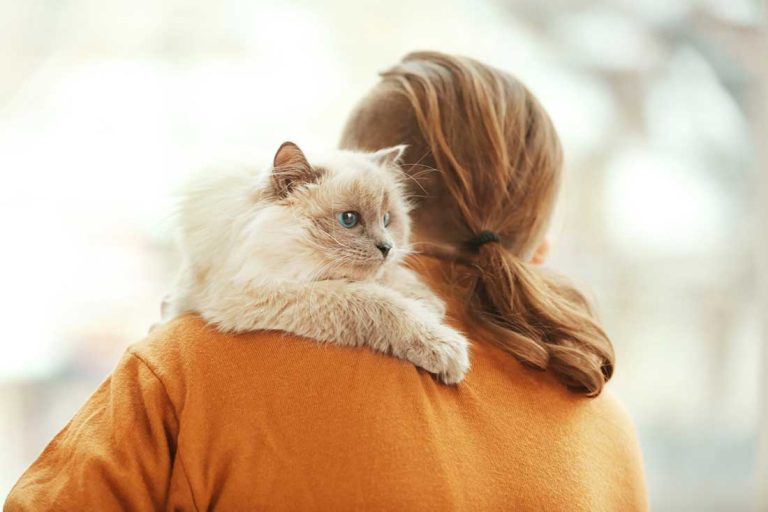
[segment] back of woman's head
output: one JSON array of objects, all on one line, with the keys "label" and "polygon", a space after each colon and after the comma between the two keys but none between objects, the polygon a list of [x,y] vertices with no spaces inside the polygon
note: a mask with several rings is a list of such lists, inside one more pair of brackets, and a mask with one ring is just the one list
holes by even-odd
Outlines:
[{"label": "back of woman's head", "polygon": [[551,371],[570,389],[590,395],[598,395],[613,372],[614,357],[612,344],[596,321],[584,295],[560,278],[527,263],[544,236],[551,216],[560,181],[562,160],[559,140],[549,117],[533,95],[512,76],[471,59],[430,52],[408,54],[400,64],[382,74],[382,80],[350,116],[341,141],[342,147],[372,150],[404,143],[409,146],[403,161],[417,203],[413,213],[415,245],[438,256],[459,261],[475,269],[472,274],[467,308],[480,330],[526,365]]}]

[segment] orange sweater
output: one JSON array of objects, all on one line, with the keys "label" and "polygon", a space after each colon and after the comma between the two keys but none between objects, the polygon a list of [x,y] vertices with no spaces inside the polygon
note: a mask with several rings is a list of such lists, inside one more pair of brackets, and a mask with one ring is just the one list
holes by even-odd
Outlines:
[{"label": "orange sweater", "polygon": [[[5,503],[5,510],[142,510],[452,510],[631,511],[648,509],[638,442],[630,419],[609,391],[592,400],[570,393],[548,374],[525,369],[509,355],[472,335],[472,369],[463,383],[449,388],[409,363],[366,350],[323,345],[273,331],[224,336],[191,314],[154,331],[146,340],[129,348],[115,370],[19,480]],[[450,306],[456,327],[466,326]]]}]

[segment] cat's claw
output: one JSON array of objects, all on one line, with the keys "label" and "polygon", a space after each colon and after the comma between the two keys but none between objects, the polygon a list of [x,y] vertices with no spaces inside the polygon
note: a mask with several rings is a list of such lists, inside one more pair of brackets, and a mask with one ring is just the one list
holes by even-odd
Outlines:
[{"label": "cat's claw", "polygon": [[409,349],[406,354],[406,358],[415,364],[436,375],[444,384],[456,384],[463,379],[470,367],[469,354],[469,344],[466,338],[456,330],[440,324],[424,339]]}]

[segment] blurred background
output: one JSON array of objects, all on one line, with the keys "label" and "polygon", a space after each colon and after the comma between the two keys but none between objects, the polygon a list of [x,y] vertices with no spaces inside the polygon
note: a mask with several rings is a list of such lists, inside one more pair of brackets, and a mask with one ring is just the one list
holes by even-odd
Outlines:
[{"label": "blurred background", "polygon": [[618,353],[617,375],[610,385],[636,420],[643,449],[653,511],[768,510],[768,225],[768,39],[765,32],[766,4],[757,0],[389,0],[385,2],[203,0],[0,0],[0,324],[0,502],[20,475],[111,370],[127,345],[141,339],[158,318],[160,300],[170,285],[177,262],[168,221],[173,191],[191,172],[211,162],[246,154],[265,164],[283,139],[318,147],[335,146],[346,115],[383,70],[411,50],[432,49],[468,55],[515,73],[537,94],[554,119],[565,145],[567,178],[555,228],[552,266],[571,276],[593,295]]}]

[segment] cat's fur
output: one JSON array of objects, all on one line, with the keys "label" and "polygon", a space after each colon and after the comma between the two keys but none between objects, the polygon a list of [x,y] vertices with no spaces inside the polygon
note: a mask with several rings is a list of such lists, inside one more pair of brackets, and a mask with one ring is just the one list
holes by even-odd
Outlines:
[{"label": "cat's fur", "polygon": [[[439,376],[447,384],[462,380],[469,366],[468,343],[461,334],[443,323],[444,304],[401,262],[407,253],[410,228],[407,203],[401,182],[403,175],[396,162],[405,148],[400,146],[371,153],[334,151],[310,165],[300,148],[289,142],[279,148],[271,168],[264,171],[235,170],[206,177],[188,187],[179,209],[180,246],[185,260],[175,288],[164,309],[165,320],[193,310],[222,331],[281,330],[323,342],[369,347],[407,360]],[[336,215],[346,211],[360,212],[360,224],[351,229],[343,227]],[[390,221],[386,227],[382,218],[388,211]],[[381,246],[392,246],[387,255]]]}]

